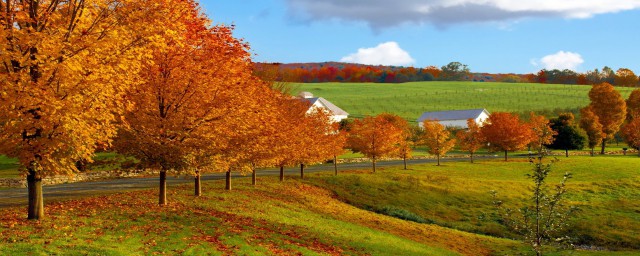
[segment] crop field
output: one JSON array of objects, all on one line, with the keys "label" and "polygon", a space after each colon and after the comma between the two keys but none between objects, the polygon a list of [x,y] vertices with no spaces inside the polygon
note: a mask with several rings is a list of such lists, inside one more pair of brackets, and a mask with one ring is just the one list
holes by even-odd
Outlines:
[{"label": "crop field", "polygon": [[[500,111],[526,113],[533,111],[543,113],[550,113],[556,111],[575,111],[589,103],[588,92],[591,86],[581,85],[537,84],[529,83],[493,83],[471,82],[449,82],[435,81],[433,82],[417,82],[397,84],[359,83],[308,83],[299,85],[299,91],[309,91],[317,97],[324,97],[349,113],[351,117],[360,118],[366,115],[373,115],[385,112],[395,113],[411,122],[415,122],[422,112],[432,111],[484,108],[491,112]],[[634,88],[618,88],[617,88],[626,99]]]}]

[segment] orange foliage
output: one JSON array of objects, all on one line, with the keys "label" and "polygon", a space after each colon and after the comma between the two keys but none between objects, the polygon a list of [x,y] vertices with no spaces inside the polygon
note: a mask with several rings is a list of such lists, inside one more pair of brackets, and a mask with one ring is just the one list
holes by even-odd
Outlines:
[{"label": "orange foliage", "polygon": [[450,131],[446,130],[445,127],[436,120],[425,120],[423,123],[424,134],[420,140],[420,144],[426,145],[430,154],[437,156],[437,165],[440,166],[440,160],[441,156],[443,156],[451,149],[455,146],[456,140],[452,138]]},{"label": "orange foliage", "polygon": [[616,71],[614,81],[615,85],[620,86],[631,87],[635,87],[638,83],[638,76],[631,70],[627,68],[621,68]]},{"label": "orange foliage", "polygon": [[598,117],[598,121],[602,127],[602,132],[604,136],[604,139],[602,143],[601,154],[604,154],[605,142],[607,139],[611,139],[618,130],[626,118],[626,103],[618,91],[616,91],[612,85],[607,83],[593,85],[593,86],[589,93],[589,97],[591,101],[589,107],[594,114]]},{"label": "orange foliage", "polygon": [[468,119],[467,124],[468,128],[465,130],[461,130],[456,133],[456,137],[459,143],[460,148],[469,152],[471,161],[473,164],[473,154],[479,149],[486,145],[486,140],[483,136],[480,130],[480,126],[472,119]]},{"label": "orange foliage", "polygon": [[629,121],[633,119],[633,118],[640,117],[640,89],[635,89],[637,90],[632,91],[629,97],[626,101],[627,111],[627,120]]},{"label": "orange foliage", "polygon": [[[640,118],[634,118],[631,122],[627,123],[622,129],[622,134],[625,141],[628,145],[632,147],[640,150]],[[639,154],[640,156],[640,151]]]},{"label": "orange foliage", "polygon": [[507,159],[507,151],[521,150],[530,142],[531,134],[531,128],[525,123],[520,121],[519,117],[517,115],[505,112],[497,112],[492,114],[485,122],[481,129],[481,133],[488,143],[490,148],[497,151],[505,151],[505,162]]},{"label": "orange foliage", "polygon": [[531,111],[530,116],[529,125],[531,129],[531,133],[530,144],[540,155],[544,149],[544,145],[550,145],[554,140],[554,136],[557,135],[557,132],[553,130],[550,126],[549,120],[541,115],[537,115]]},{"label": "orange foliage", "polygon": [[594,114],[590,107],[585,107],[580,110],[581,116],[579,126],[586,132],[588,140],[588,147],[592,149],[592,155],[594,147],[601,143],[604,137],[602,130],[602,125],[600,124],[598,116]]},{"label": "orange foliage", "polygon": [[383,157],[391,156],[397,152],[399,143],[403,140],[403,130],[394,125],[392,120],[389,119],[389,114],[384,114],[373,117],[369,116],[362,119],[356,119],[351,125],[347,142],[350,148],[356,152],[360,152],[372,160],[373,171],[375,172],[375,165],[377,160]]}]

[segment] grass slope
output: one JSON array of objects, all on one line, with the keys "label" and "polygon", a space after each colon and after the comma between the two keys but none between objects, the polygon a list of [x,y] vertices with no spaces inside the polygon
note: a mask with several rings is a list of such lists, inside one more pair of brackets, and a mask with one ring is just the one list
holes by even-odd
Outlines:
[{"label": "grass slope", "polygon": [[176,254],[197,255],[207,254],[220,255],[289,255],[294,254],[321,255],[486,255],[495,252],[515,252],[523,250],[521,244],[510,240],[472,234],[428,224],[418,224],[362,210],[335,199],[332,192],[293,179],[280,184],[276,178],[259,179],[260,184],[254,187],[249,184],[247,179],[237,180],[233,191],[222,191],[222,182],[205,182],[207,190],[203,197],[193,198],[191,186],[171,187],[169,195],[170,205],[166,207],[156,206],[156,190],[123,193],[62,202],[53,202],[46,205],[47,219],[39,221],[28,221],[24,219],[24,207],[0,210],[0,255],[47,255],[54,254],[77,255],[85,254],[120,255]]},{"label": "grass slope", "polygon": [[[397,84],[360,83],[312,83],[300,84],[300,90],[312,92],[315,96],[325,98],[350,113],[350,117],[360,118],[366,115],[373,115],[385,112],[395,113],[413,122],[425,111],[435,111],[465,109],[484,108],[491,112],[501,111],[516,112],[543,111],[552,111],[558,109],[576,109],[589,104],[588,93],[591,87],[583,85],[572,85],[508,83],[451,82],[435,81],[433,82],[416,82]],[[625,88],[617,87],[625,99],[634,88]]]},{"label": "grass slope", "polygon": [[[364,171],[356,173],[345,173],[338,176],[325,175],[312,178],[311,183],[333,190],[340,199],[361,208],[393,215],[398,215],[465,231],[501,237],[515,237],[496,221],[494,208],[492,204],[491,190],[498,190],[500,199],[511,208],[515,208],[528,199],[528,188],[531,183],[525,176],[532,168],[527,160],[519,159],[509,162],[497,161],[484,161],[474,164],[459,162],[447,163],[443,166],[423,165],[411,166],[411,170],[403,170],[399,168],[388,168],[374,174]],[[569,181],[569,190],[568,199],[572,205],[578,206],[580,210],[575,216],[570,231],[575,243],[585,245],[593,245],[611,249],[640,250],[640,181],[639,158],[635,156],[606,156],[586,157],[563,158],[554,165],[548,184],[557,184],[565,172],[571,172],[574,178]]]}]

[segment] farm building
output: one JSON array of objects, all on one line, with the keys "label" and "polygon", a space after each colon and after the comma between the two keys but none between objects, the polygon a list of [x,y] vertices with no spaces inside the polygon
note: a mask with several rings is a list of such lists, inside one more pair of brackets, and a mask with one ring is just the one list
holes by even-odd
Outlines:
[{"label": "farm building", "polygon": [[471,109],[469,110],[456,110],[448,111],[428,112],[424,112],[418,119],[419,126],[422,127],[423,126],[422,122],[425,120],[437,120],[443,125],[447,127],[467,128],[467,119],[474,119],[476,123],[480,125],[489,117],[490,113],[485,109]]},{"label": "farm building", "polygon": [[332,116],[332,120],[335,122],[339,122],[342,120],[347,118],[349,114],[348,113],[322,97],[314,97],[313,93],[307,92],[300,92],[298,95],[300,99],[309,103],[309,110],[306,112],[309,113],[318,109],[323,109],[330,112]]}]

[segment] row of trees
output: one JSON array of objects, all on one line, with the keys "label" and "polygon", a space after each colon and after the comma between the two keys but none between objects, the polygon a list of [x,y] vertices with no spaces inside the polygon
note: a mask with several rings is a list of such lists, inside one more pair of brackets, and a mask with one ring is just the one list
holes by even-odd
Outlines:
[{"label": "row of trees", "polygon": [[581,85],[607,83],[618,86],[631,87],[639,86],[639,77],[631,70],[627,68],[620,68],[616,71],[615,71],[609,67],[605,66],[602,70],[596,69],[588,71],[584,73],[578,73],[574,71],[566,69],[564,70],[548,70],[544,69],[540,71],[535,75],[528,78],[531,82],[559,84],[583,84]]},{"label": "row of trees", "polygon": [[78,162],[90,162],[96,150],[113,150],[139,160],[140,167],[160,169],[159,204],[166,204],[166,178],[168,173],[193,175],[195,179],[195,194],[200,195],[200,174],[211,171],[227,171],[227,189],[231,189],[230,172],[253,173],[255,184],[255,169],[264,166],[285,166],[318,162],[341,154],[345,139],[324,111],[309,111],[309,105],[271,88],[270,84],[255,76],[248,44],[232,36],[232,27],[220,25],[212,26],[194,0],[160,0],[156,1],[100,0],[64,1],[0,1],[2,30],[0,84],[0,153],[18,159],[28,182],[29,200],[28,219],[44,218],[42,179],[47,176],[77,172]]},{"label": "row of trees", "polygon": [[619,93],[609,83],[602,83],[593,86],[589,94],[591,101],[590,105],[582,109],[579,125],[575,123],[573,113],[564,113],[550,120],[542,116],[531,113],[527,121],[521,120],[518,115],[505,112],[494,112],[481,126],[471,119],[467,121],[468,128],[453,132],[434,120],[428,120],[423,123],[423,130],[410,127],[407,122],[396,115],[386,113],[356,121],[349,125],[348,147],[355,151],[360,152],[372,160],[374,173],[376,168],[376,161],[384,157],[402,157],[406,161],[415,145],[424,145],[430,154],[435,155],[440,166],[440,158],[457,144],[460,149],[469,152],[472,163],[474,153],[481,148],[485,147],[494,152],[499,151],[504,152],[504,159],[508,161],[508,152],[526,149],[540,153],[546,148],[565,150],[567,157],[569,150],[582,149],[586,143],[593,153],[595,147],[601,146],[600,154],[604,154],[607,141],[612,139],[619,130],[627,145],[640,150],[640,89],[632,92],[626,102]]}]

